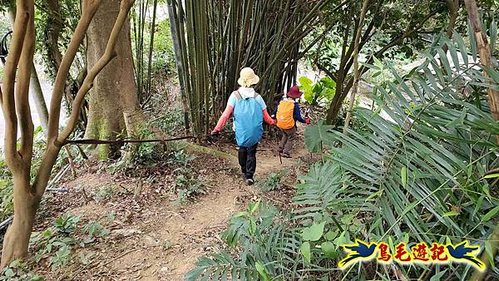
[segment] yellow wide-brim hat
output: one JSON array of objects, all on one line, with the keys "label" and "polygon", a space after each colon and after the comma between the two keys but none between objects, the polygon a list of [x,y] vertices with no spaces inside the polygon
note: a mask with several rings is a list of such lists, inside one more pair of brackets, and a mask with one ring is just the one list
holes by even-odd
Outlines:
[{"label": "yellow wide-brim hat", "polygon": [[253,69],[252,69],[248,67],[244,67],[240,72],[240,76],[237,82],[238,82],[239,85],[243,87],[250,87],[258,83],[260,79],[254,72]]}]

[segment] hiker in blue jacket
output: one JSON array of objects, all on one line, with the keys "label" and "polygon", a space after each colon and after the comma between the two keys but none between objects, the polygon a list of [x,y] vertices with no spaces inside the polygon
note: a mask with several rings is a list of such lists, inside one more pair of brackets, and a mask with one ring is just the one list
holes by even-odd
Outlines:
[{"label": "hiker in blue jacket", "polygon": [[238,146],[238,159],[244,179],[247,185],[251,185],[255,182],[253,178],[256,168],[256,155],[257,147],[263,135],[263,121],[270,125],[274,125],[275,121],[270,116],[263,98],[251,87],[259,82],[259,78],[250,67],[246,67],[241,70],[238,83],[241,87],[237,90],[231,93],[226,108],[213,131],[211,135],[218,134],[225,125],[232,114],[234,115],[234,119],[236,139]]}]

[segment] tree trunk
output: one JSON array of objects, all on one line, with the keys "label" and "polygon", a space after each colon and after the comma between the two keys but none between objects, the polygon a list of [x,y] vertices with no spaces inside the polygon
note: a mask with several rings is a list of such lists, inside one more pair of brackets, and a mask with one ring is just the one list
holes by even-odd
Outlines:
[{"label": "tree trunk", "polygon": [[[489,68],[493,68],[491,57],[491,50],[488,42],[487,35],[482,31],[482,27],[481,22],[479,17],[477,4],[475,0],[465,0],[465,3],[468,14],[469,20],[474,32],[479,53],[480,57],[480,61],[483,66]],[[488,99],[491,112],[495,120],[499,120],[499,91],[495,90],[492,85],[487,89]],[[483,74],[487,77],[490,77],[485,69]],[[498,143],[499,141],[499,135],[498,137]]]},{"label": "tree trunk", "polygon": [[[90,93],[89,108],[89,118],[85,134],[85,138],[113,140],[120,136],[126,136],[127,127],[124,118],[124,113],[130,116],[142,116],[137,96],[134,76],[129,22],[127,19],[119,36],[116,48],[117,57],[98,75],[94,82],[94,86]],[[108,0],[103,2],[87,32],[88,38],[88,47],[87,51],[88,69],[92,68],[104,52],[112,28],[119,11],[120,0]],[[106,145],[100,145],[98,151],[100,159],[119,156],[119,147]],[[136,125],[135,121],[129,125]]]},{"label": "tree trunk", "polygon": [[[447,3],[449,11],[449,23],[447,29],[447,37],[452,38],[456,23],[458,15],[459,5],[459,0],[447,0]],[[444,49],[445,53],[448,51]],[[445,48],[449,48],[446,45]]]},{"label": "tree trunk", "polygon": [[82,14],[57,74],[52,95],[48,127],[48,133],[45,152],[39,168],[35,172],[36,176],[34,182],[30,186],[30,173],[37,168],[32,166],[33,148],[33,126],[29,102],[29,84],[33,62],[35,40],[34,11],[34,0],[16,0],[16,16],[9,56],[6,62],[5,70],[0,90],[0,102],[4,117],[5,125],[4,150],[5,161],[12,174],[14,189],[14,218],[13,223],[8,230],[4,240],[1,264],[2,269],[15,259],[24,258],[27,254],[31,232],[37,208],[49,182],[51,172],[61,148],[75,128],[80,108],[98,73],[113,59],[118,36],[127,18],[128,12],[133,4],[133,0],[122,0],[119,13],[104,54],[86,76],[76,97],[66,127],[60,132],[59,127],[60,110],[64,87],[70,67],[92,19],[101,2],[97,0],[82,1]]},{"label": "tree trunk", "polygon": [[31,77],[30,82],[31,94],[35,104],[40,122],[44,133],[47,134],[48,132],[48,111],[46,103],[44,98],[43,93],[37,73],[34,63],[32,65]]},{"label": "tree trunk", "polygon": [[345,81],[343,80],[338,80],[336,83],[335,95],[334,95],[326,115],[326,123],[331,124],[335,123],[339,115],[342,104],[348,93],[348,92],[343,91],[343,85]]},{"label": "tree trunk", "polygon": [[[14,221],[5,234],[0,267],[3,268],[16,258],[22,258],[27,255],[30,235],[34,220],[34,216],[39,202],[31,191],[30,180],[30,175],[33,152],[33,126],[29,103],[29,87],[33,63],[35,40],[34,11],[34,2],[30,0],[23,1],[17,0],[16,5],[16,11],[13,23],[13,33],[9,56],[6,61],[5,72],[0,93],[2,97],[0,101],[4,115],[5,124],[4,151],[6,163],[13,176],[14,210]],[[20,142],[16,140],[20,135]]]},{"label": "tree trunk", "polygon": [[12,224],[9,227],[4,237],[2,256],[2,261],[0,268],[4,268],[12,260],[26,257],[28,253],[29,242],[37,208],[41,199],[31,193],[30,194],[29,175],[25,170],[25,175],[15,175],[13,179],[14,201],[14,216]]}]

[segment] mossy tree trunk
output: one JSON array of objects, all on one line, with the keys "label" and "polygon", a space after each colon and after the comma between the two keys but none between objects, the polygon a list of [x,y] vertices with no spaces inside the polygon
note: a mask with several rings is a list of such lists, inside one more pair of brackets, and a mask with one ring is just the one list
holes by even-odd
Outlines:
[{"label": "mossy tree trunk", "polygon": [[[76,126],[81,107],[87,93],[90,89],[97,74],[112,60],[116,53],[115,46],[121,29],[126,21],[129,10],[133,4],[133,0],[122,0],[119,15],[113,27],[106,50],[93,68],[89,70],[74,100],[68,121],[65,127],[60,131],[59,124],[62,98],[70,67],[91,21],[102,0],[82,0],[82,15],[63,58],[54,84],[49,115],[48,132],[45,149],[40,167],[32,167],[34,137],[34,131],[29,100],[29,85],[33,61],[35,41],[34,8],[34,0],[16,0],[16,18],[14,24],[14,29],[0,89],[0,102],[5,122],[4,153],[7,166],[12,174],[14,191],[14,216],[12,224],[8,229],[4,239],[0,269],[8,265],[13,260],[26,257],[28,252],[29,240],[39,203],[47,187],[54,164],[61,149]],[[35,176],[34,182],[30,182],[32,171]]]},{"label": "mossy tree trunk", "polygon": [[[116,57],[101,73],[96,79],[93,88],[90,93],[89,106],[89,118],[85,134],[85,138],[111,140],[127,136],[127,126],[137,126],[143,119],[139,104],[134,76],[130,34],[130,25],[128,19],[119,36],[116,48]],[[89,69],[93,67],[104,51],[115,20],[119,12],[120,0],[108,0],[103,2],[87,32],[88,40],[87,58]],[[99,145],[98,150],[99,158],[103,159],[110,158],[115,158],[119,156],[119,147],[108,145]],[[136,117],[134,122],[125,122],[124,114]],[[128,128],[132,131],[136,131],[136,128]]]}]

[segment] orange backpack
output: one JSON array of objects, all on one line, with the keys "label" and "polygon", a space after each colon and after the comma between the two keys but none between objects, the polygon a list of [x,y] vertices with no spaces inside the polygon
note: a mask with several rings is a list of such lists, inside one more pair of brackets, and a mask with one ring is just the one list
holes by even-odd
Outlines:
[{"label": "orange backpack", "polygon": [[282,100],[279,104],[276,116],[277,122],[277,127],[278,127],[285,130],[293,128],[295,126],[294,113],[295,102],[292,100]]}]

